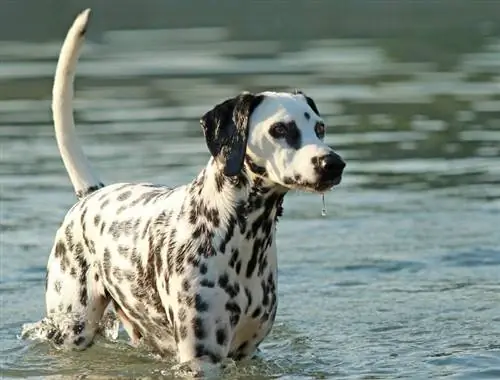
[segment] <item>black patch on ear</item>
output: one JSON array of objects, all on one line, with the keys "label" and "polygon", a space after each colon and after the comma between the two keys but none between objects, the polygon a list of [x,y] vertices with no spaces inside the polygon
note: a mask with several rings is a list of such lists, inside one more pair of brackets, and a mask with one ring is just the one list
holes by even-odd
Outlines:
[{"label": "black patch on ear", "polygon": [[250,116],[255,108],[263,101],[265,95],[256,95],[249,93],[243,93],[235,97],[227,100],[217,105],[203,116],[200,121],[205,137],[208,148],[212,156],[218,161],[223,164],[225,176],[235,176],[239,174],[243,166],[248,136],[248,124]]},{"label": "black patch on ear", "polygon": [[307,103],[314,112],[319,116],[320,116],[319,110],[318,109],[313,99],[309,97],[303,92],[299,90],[295,90],[294,93],[295,94],[299,94],[303,95],[306,100]]}]

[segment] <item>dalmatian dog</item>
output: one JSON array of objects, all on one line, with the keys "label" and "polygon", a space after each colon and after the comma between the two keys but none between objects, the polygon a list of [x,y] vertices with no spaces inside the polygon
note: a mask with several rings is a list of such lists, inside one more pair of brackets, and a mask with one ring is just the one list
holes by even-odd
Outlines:
[{"label": "dalmatian dog", "polygon": [[201,125],[211,158],[192,183],[174,188],[149,184],[120,183],[105,186],[93,171],[78,142],[74,127],[72,100],[75,70],[88,23],[90,10],[86,10],[76,18],[64,41],[57,65],[53,90],[53,114],[56,137],[61,156],[79,200],[69,211],[59,229],[48,261],[46,282],[47,338],[60,348],[81,350],[91,346],[106,308],[112,306],[134,345],[141,342],[162,356],[176,355],[180,363],[217,363],[226,358],[238,360],[251,356],[270,331],[277,312],[277,268],[276,223],[282,212],[283,197],[292,189],[322,194],[340,183],[345,163],[324,141],[325,125],[313,100],[301,92],[286,93],[282,92],[242,93],[217,105],[201,117]]}]

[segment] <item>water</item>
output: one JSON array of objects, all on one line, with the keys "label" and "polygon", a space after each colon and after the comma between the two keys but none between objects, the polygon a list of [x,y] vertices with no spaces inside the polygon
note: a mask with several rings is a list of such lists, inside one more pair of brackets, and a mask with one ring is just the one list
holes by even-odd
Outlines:
[{"label": "water", "polygon": [[[223,378],[268,379],[331,379],[445,378],[464,379],[500,378],[500,38],[491,37],[475,51],[457,54],[454,65],[442,72],[438,61],[394,58],[375,40],[313,40],[294,49],[282,47],[277,41],[234,41],[221,28],[188,32],[110,32],[103,35],[104,46],[88,44],[78,71],[76,113],[79,133],[87,154],[107,182],[147,181],[176,185],[190,181],[206,162],[208,155],[197,119],[211,106],[241,90],[302,89],[316,101],[329,126],[327,140],[348,162],[343,183],[325,196],[325,206],[320,195],[294,193],[286,196],[284,216],[278,224],[279,273],[279,309],[274,329],[263,345],[259,358],[249,363],[227,365]],[[172,378],[177,375],[174,363],[161,361],[144,351],[130,348],[122,332],[116,344],[101,338],[93,348],[81,353],[60,353],[47,344],[18,339],[23,324],[39,320],[44,314],[44,289],[45,267],[55,231],[75,199],[55,144],[49,109],[50,84],[59,43],[2,45],[0,49],[1,225],[1,275],[0,366],[3,378],[46,378],[85,377]]]}]

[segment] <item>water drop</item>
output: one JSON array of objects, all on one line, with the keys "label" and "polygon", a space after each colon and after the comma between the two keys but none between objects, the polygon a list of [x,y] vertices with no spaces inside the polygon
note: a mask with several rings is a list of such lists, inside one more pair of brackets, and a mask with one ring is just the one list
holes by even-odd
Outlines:
[{"label": "water drop", "polygon": [[321,214],[324,218],[327,215],[327,211],[326,207],[324,194],[322,194],[322,204],[323,206],[321,212]]}]

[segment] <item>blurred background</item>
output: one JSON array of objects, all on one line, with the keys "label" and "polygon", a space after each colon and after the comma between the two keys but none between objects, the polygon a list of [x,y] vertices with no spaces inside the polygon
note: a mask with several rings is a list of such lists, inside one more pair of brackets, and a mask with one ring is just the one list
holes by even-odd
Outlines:
[{"label": "blurred background", "polygon": [[321,199],[318,195],[291,193],[285,201],[285,213],[278,226],[280,304],[275,328],[263,345],[260,360],[228,367],[225,378],[285,379],[366,378],[445,378],[465,379],[500,378],[500,7],[500,1],[442,0],[349,0],[185,0],[0,0],[0,252],[0,374],[5,378],[74,376],[173,377],[172,363],[161,362],[144,351],[131,350],[122,334],[118,343],[101,341],[83,354],[57,353],[47,344],[18,339],[23,324],[43,318],[45,267],[56,229],[75,198],[55,144],[50,108],[52,78],[62,40],[76,13],[90,6],[93,11],[87,42],[77,70],[75,116],[84,149],[105,182],[143,181],[178,185],[192,180],[209,158],[198,121],[200,116],[214,105],[244,90],[252,91],[301,89],[315,100],[328,125],[327,142],[347,160],[347,166],[342,184],[326,196],[328,215],[321,217]]}]

